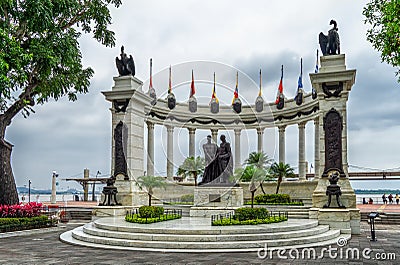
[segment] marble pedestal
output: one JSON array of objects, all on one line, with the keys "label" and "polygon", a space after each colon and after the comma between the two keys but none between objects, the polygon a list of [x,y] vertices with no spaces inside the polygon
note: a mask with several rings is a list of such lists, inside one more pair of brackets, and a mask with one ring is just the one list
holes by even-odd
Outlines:
[{"label": "marble pedestal", "polygon": [[342,234],[360,234],[360,210],[356,208],[343,209],[335,208],[311,208],[309,211],[309,219],[317,219],[320,225],[329,225],[333,229],[340,229]]},{"label": "marble pedestal", "polygon": [[130,206],[96,206],[92,211],[92,220],[96,220],[100,218],[107,217],[113,217],[118,216],[122,217],[126,215],[127,212],[132,210],[138,207]]},{"label": "marble pedestal", "polygon": [[190,217],[209,217],[216,214],[223,214],[234,211],[236,209],[243,206],[243,188],[239,187],[196,187],[194,190],[194,206],[190,210]]}]

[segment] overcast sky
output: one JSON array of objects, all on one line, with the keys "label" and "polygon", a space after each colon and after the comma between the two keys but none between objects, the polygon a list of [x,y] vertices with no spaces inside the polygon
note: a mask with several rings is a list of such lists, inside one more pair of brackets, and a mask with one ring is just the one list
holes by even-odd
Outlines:
[{"label": "overcast sky", "polygon": [[[287,98],[293,98],[296,92],[300,58],[303,58],[304,88],[308,93],[311,89],[308,74],[314,71],[319,32],[327,33],[330,28],[329,21],[334,18],[338,23],[342,53],[346,54],[347,69],[357,69],[356,82],[350,94],[348,105],[348,164],[382,170],[399,167],[400,133],[400,90],[394,74],[395,69],[381,62],[379,55],[366,40],[367,27],[363,22],[362,9],[368,1],[325,0],[281,1],[158,1],[148,0],[144,1],[125,1],[119,9],[112,8],[113,23],[111,29],[116,33],[116,48],[105,48],[89,36],[85,36],[80,39],[84,65],[92,67],[95,71],[88,94],[79,96],[79,101],[71,103],[64,99],[36,107],[36,113],[25,119],[21,115],[15,118],[12,125],[7,132],[6,139],[14,145],[12,163],[17,185],[24,186],[30,178],[35,188],[50,188],[52,171],[56,170],[62,178],[74,176],[82,177],[83,168],[89,168],[93,177],[99,170],[103,176],[110,173],[111,114],[109,110],[110,104],[100,92],[110,90],[113,85],[112,77],[117,75],[114,59],[119,55],[121,45],[125,45],[125,52],[134,56],[136,67],[136,77],[145,82],[144,87],[146,92],[149,75],[149,59],[153,58],[155,78],[154,86],[158,95],[164,95],[168,86],[167,68],[172,64],[173,78],[184,78],[178,82],[190,81],[190,69],[195,69],[195,77],[202,74],[202,79],[212,80],[212,66],[208,71],[201,70],[198,61],[215,66],[221,65],[239,70],[239,93],[243,100],[252,103],[257,95],[258,73],[261,68],[263,72],[263,97],[269,101],[274,100],[279,82],[281,64],[285,65],[284,93]],[[296,125],[287,128],[286,161],[297,168],[298,131]],[[218,89],[217,93],[223,103],[229,104],[232,97],[230,88],[234,85],[235,76],[220,75],[216,66],[217,81],[227,85],[228,89]],[[175,155],[178,166],[187,154],[187,131],[176,131]],[[271,157],[277,158],[276,145],[276,130],[265,130],[264,148]],[[306,159],[313,164],[314,127],[311,121],[306,128]],[[241,150],[256,151],[256,131],[249,131],[241,139],[247,145]],[[208,101],[211,94],[212,85],[197,84],[197,95]],[[179,102],[187,100],[190,84],[173,88]],[[165,155],[156,151],[156,173],[165,174]],[[376,183],[355,183],[354,188],[377,188]],[[183,77],[183,71],[176,77],[173,69],[186,64],[187,75]],[[208,132],[200,130],[196,136],[197,148]],[[74,183],[60,181],[60,188],[80,187]],[[379,187],[392,187],[400,186],[395,183],[380,183]],[[163,136],[162,128],[158,127],[155,134]],[[200,149],[196,148],[197,155],[201,154]],[[243,152],[242,161],[248,154]]]}]

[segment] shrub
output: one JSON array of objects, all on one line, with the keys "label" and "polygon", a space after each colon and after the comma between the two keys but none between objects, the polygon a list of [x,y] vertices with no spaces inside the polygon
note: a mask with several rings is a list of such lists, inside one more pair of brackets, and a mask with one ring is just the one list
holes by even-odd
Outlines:
[{"label": "shrub", "polygon": [[10,218],[15,217],[13,218],[22,217],[33,217],[40,216],[41,214],[42,203],[31,202],[30,203],[24,204],[22,203],[14,205],[0,205],[0,218]]},{"label": "shrub", "polygon": [[39,228],[48,227],[54,224],[54,221],[50,219],[46,216],[44,215],[40,215],[42,216],[31,217],[9,218],[0,218],[0,232],[19,231],[17,230],[34,229]]},{"label": "shrub", "polygon": [[184,194],[186,195],[182,195],[180,199],[181,199],[181,202],[194,202],[194,194]]},{"label": "shrub", "polygon": [[159,206],[141,206],[139,209],[139,216],[142,218],[156,218],[164,214],[164,208]]},{"label": "shrub", "polygon": [[268,210],[265,208],[254,208],[242,207],[244,208],[239,208],[235,210],[234,220],[235,219],[241,221],[259,219],[263,219],[268,217]]},{"label": "shrub", "polygon": [[264,224],[275,223],[285,221],[288,219],[284,216],[270,216],[270,217],[259,219],[245,220],[241,221],[236,219],[233,219],[225,218],[213,221],[212,224],[214,226],[218,226],[237,225],[253,225]]},{"label": "shrub", "polygon": [[164,214],[159,216],[155,218],[143,218],[136,214],[132,214],[134,215],[127,215],[125,216],[125,220],[128,222],[144,224],[148,224],[158,222],[166,221],[170,220],[177,219],[181,218],[181,215],[177,214]]},{"label": "shrub", "polygon": [[287,204],[291,202],[291,199],[289,195],[287,194],[260,194],[256,196],[255,195],[254,201],[255,199],[256,203],[263,204],[269,204],[267,203],[274,204]]}]

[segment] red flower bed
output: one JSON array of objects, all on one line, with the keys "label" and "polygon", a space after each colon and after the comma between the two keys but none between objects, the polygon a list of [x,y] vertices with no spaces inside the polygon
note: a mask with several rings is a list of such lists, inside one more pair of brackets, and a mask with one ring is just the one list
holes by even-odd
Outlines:
[{"label": "red flower bed", "polygon": [[41,215],[42,203],[31,202],[30,203],[24,204],[23,203],[15,205],[0,205],[0,218],[4,218],[23,217],[34,217],[39,216]]}]

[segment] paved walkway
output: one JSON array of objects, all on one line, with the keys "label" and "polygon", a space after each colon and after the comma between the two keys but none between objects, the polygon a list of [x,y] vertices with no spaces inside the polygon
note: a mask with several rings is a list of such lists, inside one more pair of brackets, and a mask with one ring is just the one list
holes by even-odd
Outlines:
[{"label": "paved walkway", "polygon": [[[281,253],[284,258],[278,258],[277,252],[272,252],[272,258],[260,259],[256,253],[226,253],[204,254],[166,253],[161,253],[115,250],[107,250],[75,246],[59,242],[59,235],[65,231],[81,225],[77,223],[70,223],[66,225],[62,225],[56,230],[33,234],[27,232],[14,237],[0,238],[0,264],[327,264],[348,264],[352,265],[361,264],[400,264],[400,225],[391,226],[376,224],[378,242],[370,242],[369,235],[369,227],[367,223],[362,222],[362,235],[353,236],[346,246],[340,248],[336,245],[331,247],[339,250],[331,250],[331,255],[327,250],[323,252],[323,258],[309,259],[302,259],[300,250],[299,259],[291,259],[288,252]],[[395,255],[389,260],[378,260],[379,257],[391,255]],[[361,257],[352,256],[351,251],[357,249]],[[322,253],[322,248],[315,249],[318,257]],[[333,258],[336,252],[338,257]]]}]

